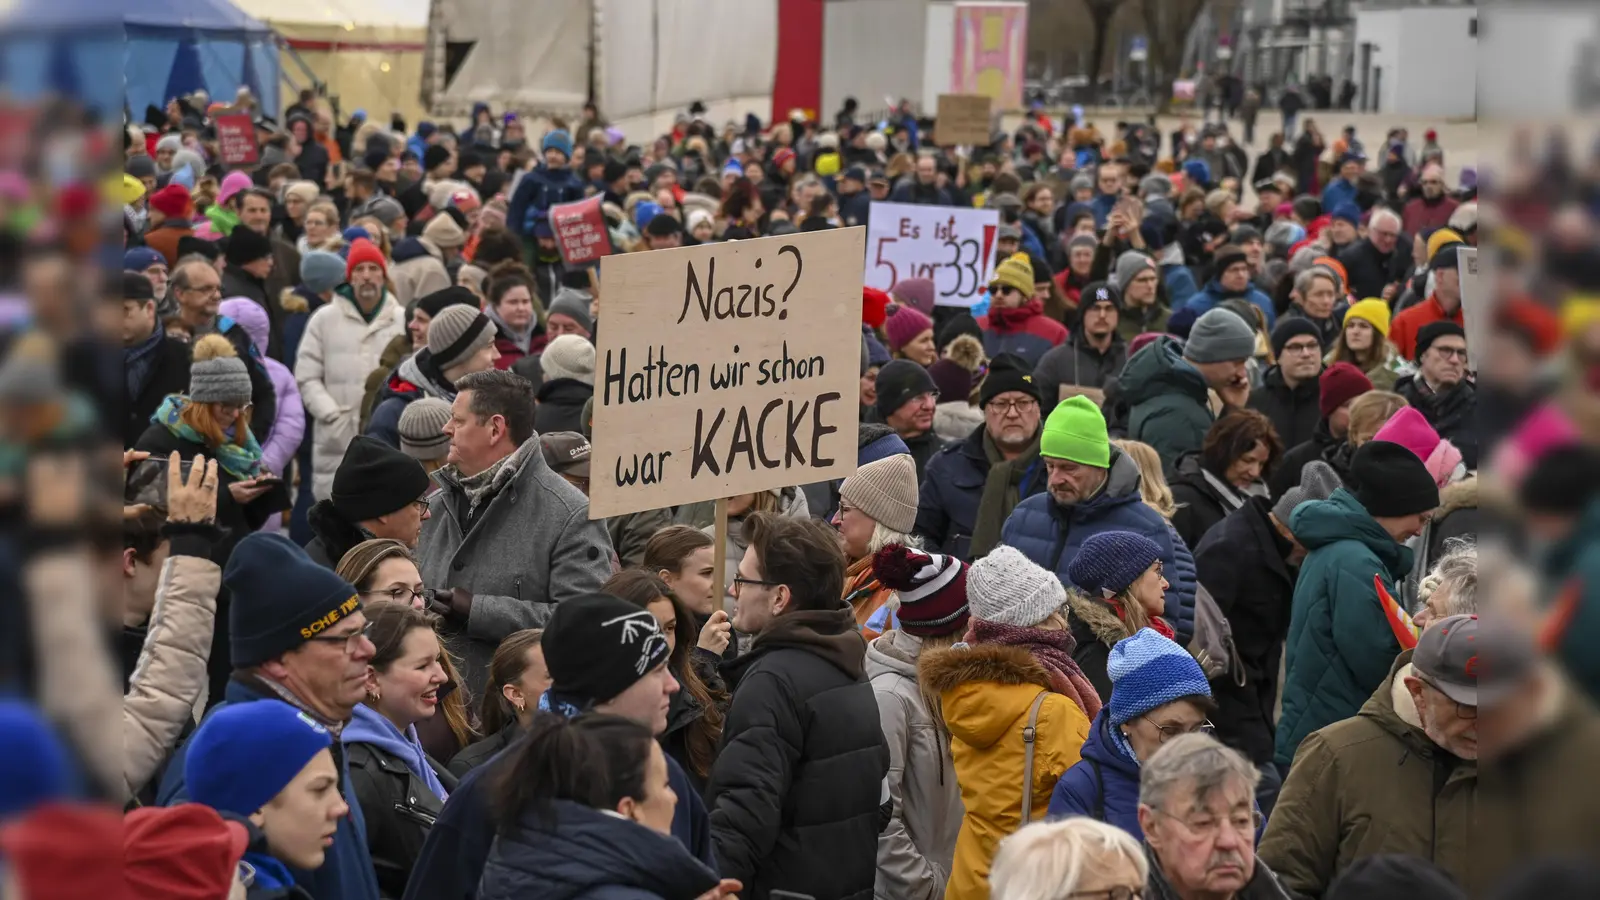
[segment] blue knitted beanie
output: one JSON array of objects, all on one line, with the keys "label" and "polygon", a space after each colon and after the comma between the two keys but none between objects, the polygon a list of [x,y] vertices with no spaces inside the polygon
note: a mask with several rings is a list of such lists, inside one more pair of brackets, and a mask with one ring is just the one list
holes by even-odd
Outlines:
[{"label": "blue knitted beanie", "polygon": [[1088,538],[1068,566],[1067,573],[1073,584],[1096,599],[1100,599],[1107,590],[1113,595],[1122,593],[1161,557],[1161,549],[1155,542],[1134,532],[1113,530],[1097,533]]},{"label": "blue knitted beanie", "polygon": [[189,742],[185,765],[185,775],[190,799],[220,812],[247,816],[262,808],[287,786],[318,752],[331,746],[332,738],[328,729],[281,699],[226,704],[208,716]]},{"label": "blue knitted beanie", "polygon": [[1117,643],[1110,651],[1106,670],[1114,686],[1106,709],[1113,726],[1119,726],[1179,698],[1194,696],[1211,697],[1210,685],[1199,665],[1189,653],[1176,643],[1148,627]]},{"label": "blue knitted beanie", "polygon": [[69,749],[52,726],[35,707],[19,699],[0,699],[0,758],[6,761],[4,774],[0,776],[0,819],[8,819],[28,813],[41,804],[75,797],[79,791]]}]

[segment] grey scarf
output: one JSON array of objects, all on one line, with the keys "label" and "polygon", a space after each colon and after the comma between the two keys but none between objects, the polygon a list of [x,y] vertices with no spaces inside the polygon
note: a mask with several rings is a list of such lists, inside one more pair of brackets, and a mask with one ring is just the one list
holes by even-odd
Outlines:
[{"label": "grey scarf", "polygon": [[535,435],[521,445],[514,451],[473,476],[462,476],[454,463],[440,470],[440,477],[458,487],[468,500],[467,518],[471,519],[518,474],[532,453],[542,453],[539,437]]}]

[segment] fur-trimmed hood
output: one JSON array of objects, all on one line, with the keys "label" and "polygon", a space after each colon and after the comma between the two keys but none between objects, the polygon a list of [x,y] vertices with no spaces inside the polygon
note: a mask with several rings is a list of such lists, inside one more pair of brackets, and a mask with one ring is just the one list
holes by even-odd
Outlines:
[{"label": "fur-trimmed hood", "polygon": [[940,697],[940,711],[952,736],[969,745],[980,748],[989,747],[1004,736],[1019,716],[1024,716],[1040,690],[1050,690],[1049,673],[1026,649],[1014,646],[979,644],[923,653],[918,662],[919,681],[924,689]]},{"label": "fur-trimmed hood", "polygon": [[1121,621],[1107,603],[1095,600],[1079,590],[1069,588],[1066,593],[1067,597],[1067,604],[1071,619],[1082,624],[1095,639],[1109,647],[1130,635],[1127,625]]},{"label": "fur-trimmed hood", "polygon": [[1447,485],[1440,492],[1440,504],[1434,514],[1434,519],[1439,520],[1455,511],[1463,509],[1475,509],[1479,507],[1478,496],[1478,477],[1475,473],[1460,481]]},{"label": "fur-trimmed hood", "polygon": [[972,405],[964,399],[956,401],[942,402],[936,405],[933,431],[947,442],[958,442],[967,439],[974,431],[985,423],[985,415],[982,408]]},{"label": "fur-trimmed hood", "polygon": [[953,339],[948,346],[944,348],[944,356],[970,372],[976,373],[987,361],[985,357],[982,343],[978,338],[968,334],[962,334]]}]

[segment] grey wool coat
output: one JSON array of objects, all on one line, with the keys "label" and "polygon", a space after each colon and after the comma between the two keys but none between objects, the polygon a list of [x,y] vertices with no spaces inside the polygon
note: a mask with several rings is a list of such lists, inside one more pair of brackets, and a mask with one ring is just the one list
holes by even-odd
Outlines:
[{"label": "grey wool coat", "polygon": [[441,489],[428,498],[430,516],[423,524],[416,555],[424,584],[433,589],[460,588],[473,594],[470,614],[464,625],[453,619],[442,631],[447,648],[455,655],[472,697],[482,696],[490,661],[500,641],[517,630],[545,626],[557,603],[597,591],[616,569],[615,555],[603,520],[590,521],[586,496],[547,466],[535,435],[514,453],[497,474],[490,495],[468,525],[469,501],[449,466],[433,474]]}]

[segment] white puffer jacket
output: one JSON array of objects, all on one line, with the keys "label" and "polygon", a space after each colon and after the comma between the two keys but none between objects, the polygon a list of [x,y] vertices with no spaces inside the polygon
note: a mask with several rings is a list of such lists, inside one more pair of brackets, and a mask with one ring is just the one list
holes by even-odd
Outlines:
[{"label": "white puffer jacket", "polygon": [[387,293],[369,323],[346,294],[350,288],[341,286],[330,303],[313,312],[300,344],[294,367],[308,421],[313,426],[313,496],[319,500],[329,498],[334,473],[350,440],[359,433],[359,415],[367,378],[377,366],[384,347],[405,329],[405,310],[392,294]]}]

